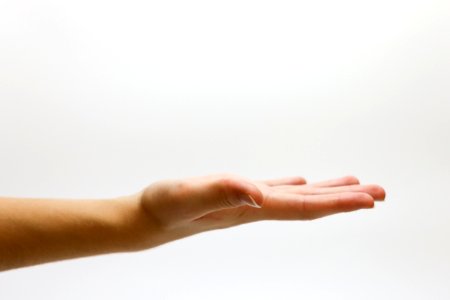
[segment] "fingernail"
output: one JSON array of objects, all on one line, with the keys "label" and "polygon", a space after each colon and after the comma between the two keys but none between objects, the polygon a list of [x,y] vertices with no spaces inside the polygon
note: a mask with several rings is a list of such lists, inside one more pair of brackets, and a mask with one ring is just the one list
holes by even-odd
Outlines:
[{"label": "fingernail", "polygon": [[256,202],[252,196],[246,194],[242,196],[241,196],[240,200],[246,204],[253,207],[257,208],[261,208],[262,207],[258,204]]}]

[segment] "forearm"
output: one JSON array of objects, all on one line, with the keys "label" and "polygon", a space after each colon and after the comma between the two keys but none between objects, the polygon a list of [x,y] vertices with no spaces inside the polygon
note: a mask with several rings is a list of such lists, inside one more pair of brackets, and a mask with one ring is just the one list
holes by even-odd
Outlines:
[{"label": "forearm", "polygon": [[0,197],[0,270],[4,270],[58,260],[87,256],[105,253],[131,251],[152,247],[159,244],[156,225],[141,207],[140,203],[139,194],[112,199],[80,200],[46,199],[32,199]]}]

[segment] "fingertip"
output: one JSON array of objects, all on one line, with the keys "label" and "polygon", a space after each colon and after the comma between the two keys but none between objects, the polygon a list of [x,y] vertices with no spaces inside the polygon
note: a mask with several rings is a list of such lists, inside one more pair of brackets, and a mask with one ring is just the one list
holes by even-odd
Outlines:
[{"label": "fingertip", "polygon": [[361,205],[362,203],[363,208],[373,208],[375,205],[375,201],[374,197],[373,197],[369,194],[362,193],[365,195],[362,198]]},{"label": "fingertip", "polygon": [[375,202],[373,198],[372,200],[367,202],[366,204],[367,204],[366,208],[374,208],[375,204]]},{"label": "fingertip", "polygon": [[376,200],[381,201],[385,201],[386,196],[386,192],[385,191],[382,187],[378,187],[378,191],[377,195]]},{"label": "fingertip", "polygon": [[350,206],[351,206],[356,209],[363,208],[373,208],[375,204],[374,205],[375,199],[370,194],[361,192],[355,192],[357,193],[353,193],[349,196],[350,202]]},{"label": "fingertip", "polygon": [[360,184],[360,182],[358,178],[356,176],[352,175],[346,175],[348,176],[344,176],[343,179],[346,184]]},{"label": "fingertip", "polygon": [[386,192],[385,191],[381,186],[377,185],[369,185],[368,187],[371,195],[374,197],[375,201],[382,201],[384,200],[386,196]]},{"label": "fingertip", "polygon": [[384,188],[380,186],[381,193],[381,197],[380,198],[382,199],[379,199],[385,201],[386,197],[386,192]]},{"label": "fingertip", "polygon": [[293,184],[300,184],[300,185],[308,183],[307,182],[307,181],[304,177],[298,176],[292,178]]}]

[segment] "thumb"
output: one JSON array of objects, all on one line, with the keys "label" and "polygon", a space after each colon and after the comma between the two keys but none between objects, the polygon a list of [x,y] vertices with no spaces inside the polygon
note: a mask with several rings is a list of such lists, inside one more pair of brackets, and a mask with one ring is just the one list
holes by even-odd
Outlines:
[{"label": "thumb", "polygon": [[191,206],[192,213],[195,217],[199,217],[208,213],[219,210],[224,209],[234,208],[246,205],[258,208],[262,207],[263,201],[263,195],[256,185],[245,179],[230,177],[223,177],[218,179],[214,179],[196,186],[195,191],[196,197],[190,198],[192,199]]}]

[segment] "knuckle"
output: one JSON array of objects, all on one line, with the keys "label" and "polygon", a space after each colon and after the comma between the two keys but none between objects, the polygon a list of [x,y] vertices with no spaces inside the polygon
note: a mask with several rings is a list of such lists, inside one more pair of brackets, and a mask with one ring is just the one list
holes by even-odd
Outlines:
[{"label": "knuckle", "polygon": [[172,183],[170,191],[172,196],[173,196],[176,198],[182,198],[190,193],[192,190],[191,184],[187,180],[181,179],[182,180],[177,180]]},{"label": "knuckle", "polygon": [[230,188],[232,184],[233,180],[229,177],[223,177],[219,179],[218,179],[216,183],[217,190],[221,203],[223,207],[227,207],[234,206],[239,200],[235,194],[231,192]]},{"label": "knuckle", "polygon": [[298,205],[299,219],[301,220],[308,221],[313,220],[315,219],[314,212],[311,207],[306,198],[300,198],[300,202],[299,200]]},{"label": "knuckle", "polygon": [[338,194],[338,195],[334,201],[336,205],[339,205],[340,203],[344,203],[348,201],[352,201],[357,197],[359,192],[345,192]]},{"label": "knuckle", "polygon": [[223,178],[234,178],[236,175],[233,174],[228,172],[222,172],[217,174],[216,175],[216,176],[219,180]]},{"label": "knuckle", "polygon": [[299,204],[298,202],[300,212],[307,212],[309,208],[307,202],[306,204],[306,200],[302,197],[299,202]]},{"label": "knuckle", "polygon": [[231,180],[229,176],[222,176],[217,180],[217,184],[221,187],[227,187],[229,185],[230,181]]},{"label": "knuckle", "polygon": [[222,189],[227,190],[231,187],[232,187],[234,183],[236,180],[233,176],[229,175],[228,175],[220,177],[217,181],[217,185]]}]

